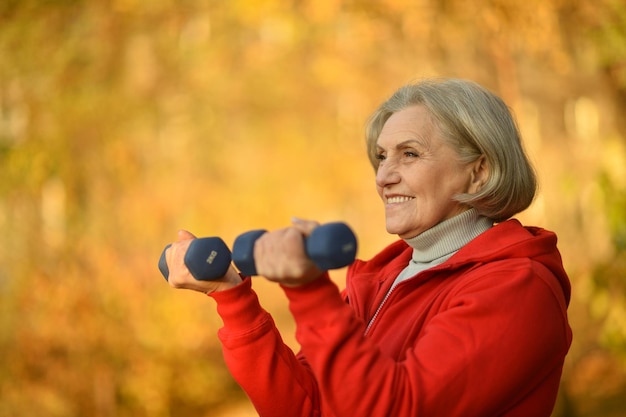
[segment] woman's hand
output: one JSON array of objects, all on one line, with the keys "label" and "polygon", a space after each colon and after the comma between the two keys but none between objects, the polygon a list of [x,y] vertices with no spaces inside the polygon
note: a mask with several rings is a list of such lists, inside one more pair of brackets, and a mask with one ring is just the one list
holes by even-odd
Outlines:
[{"label": "woman's hand", "polygon": [[242,282],[241,277],[231,265],[226,273],[222,278],[215,280],[196,280],[189,271],[184,262],[185,255],[191,243],[196,237],[188,231],[182,230],[178,232],[177,240],[166,250],[166,259],[169,270],[168,282],[173,288],[182,289],[189,289],[205,293],[210,293],[218,291],[222,291],[236,286]]},{"label": "woman's hand", "polygon": [[305,239],[319,224],[313,221],[297,219],[292,219],[292,226],[263,234],[254,244],[254,256],[257,273],[271,281],[280,283],[287,286],[299,286],[315,280],[322,275],[323,271],[319,270],[307,256],[305,249]]}]

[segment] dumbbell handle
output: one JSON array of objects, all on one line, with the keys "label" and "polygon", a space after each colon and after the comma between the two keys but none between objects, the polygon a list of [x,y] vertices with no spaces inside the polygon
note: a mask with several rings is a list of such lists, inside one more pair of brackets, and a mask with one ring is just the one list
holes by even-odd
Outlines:
[{"label": "dumbbell handle", "polygon": [[[351,264],[355,259],[357,248],[357,240],[352,230],[345,223],[333,222],[316,227],[310,235],[305,238],[305,250],[308,257],[320,270],[327,270],[340,268]],[[256,267],[253,253],[256,240],[267,231],[264,230],[253,230],[239,236],[234,242],[232,256],[233,261],[242,274],[248,276],[257,275]]]},{"label": "dumbbell handle", "polygon": [[[195,239],[191,242],[184,257],[185,264],[192,275],[197,280],[214,280],[223,277],[227,272],[231,262],[231,255],[230,251],[222,239],[218,237],[207,237]],[[166,250],[172,245],[167,245],[164,249],[159,260],[158,267],[165,279],[168,280],[169,274],[169,269],[165,258]]]}]

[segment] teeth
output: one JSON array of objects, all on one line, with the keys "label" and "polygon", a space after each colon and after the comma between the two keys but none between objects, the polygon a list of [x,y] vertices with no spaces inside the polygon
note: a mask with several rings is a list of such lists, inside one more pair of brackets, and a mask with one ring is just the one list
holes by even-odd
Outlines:
[{"label": "teeth", "polygon": [[413,199],[412,197],[402,196],[397,196],[395,197],[391,197],[387,199],[387,203],[389,204],[402,203]]}]

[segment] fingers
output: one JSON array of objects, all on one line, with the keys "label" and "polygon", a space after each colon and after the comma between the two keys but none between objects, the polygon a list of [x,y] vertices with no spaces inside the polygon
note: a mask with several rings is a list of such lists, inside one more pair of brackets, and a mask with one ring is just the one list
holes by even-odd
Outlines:
[{"label": "fingers", "polygon": [[168,277],[168,281],[172,287],[178,287],[181,275],[181,267],[183,274],[190,275],[184,263],[184,256],[191,242],[195,237],[193,234],[185,230],[178,230],[176,241],[167,248],[165,252],[165,258],[171,275]]},{"label": "fingers", "polygon": [[177,234],[177,242],[185,240],[195,239],[197,237],[190,232],[185,230],[179,230]]},{"label": "fingers", "polygon": [[288,227],[265,233],[259,237],[254,246],[254,257],[256,265],[257,273],[268,278],[280,278],[293,275],[298,275],[302,266],[307,260],[304,245],[304,240],[302,232],[298,229],[294,227]]},{"label": "fingers", "polygon": [[319,222],[311,220],[302,219],[297,217],[292,217],[291,221],[293,226],[301,232],[305,236],[309,236],[315,228],[319,226]]},{"label": "fingers", "polygon": [[305,236],[318,226],[316,222],[298,219],[293,219],[293,227],[288,227],[263,234],[254,244],[254,256],[257,273],[272,281],[288,285],[300,285],[319,277],[323,273],[316,267],[306,254],[305,241]]},{"label": "fingers", "polygon": [[178,288],[181,284],[192,279],[191,275],[185,264],[184,259],[186,253],[189,246],[193,240],[193,238],[187,239],[181,239],[180,232],[177,241],[171,244],[170,246],[166,251],[166,260],[169,270],[169,274],[168,281],[172,287]]}]

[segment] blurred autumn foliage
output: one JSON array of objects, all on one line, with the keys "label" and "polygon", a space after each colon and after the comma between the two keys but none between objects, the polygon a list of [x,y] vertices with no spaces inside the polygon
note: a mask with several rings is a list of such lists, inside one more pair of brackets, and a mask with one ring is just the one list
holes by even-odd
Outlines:
[{"label": "blurred autumn foliage", "polygon": [[[255,412],[225,369],[215,334],[220,325],[212,301],[199,294],[170,290],[155,266],[161,251],[182,227],[204,236],[221,235],[229,244],[241,231],[286,226],[291,216],[349,222],[360,237],[359,257],[368,258],[394,238],[385,234],[382,209],[375,194],[373,173],[364,154],[363,127],[368,114],[397,87],[411,80],[434,76],[471,78],[501,94],[514,110],[541,182],[540,196],[520,220],[556,231],[574,292],[569,315],[575,334],[554,416],[626,416],[626,9],[623,0],[229,0],[1,0],[0,5],[0,365],[0,417],[41,416],[250,416]],[[294,350],[293,326],[280,290],[258,279],[254,285]],[[332,276],[342,282],[341,270]]]}]

